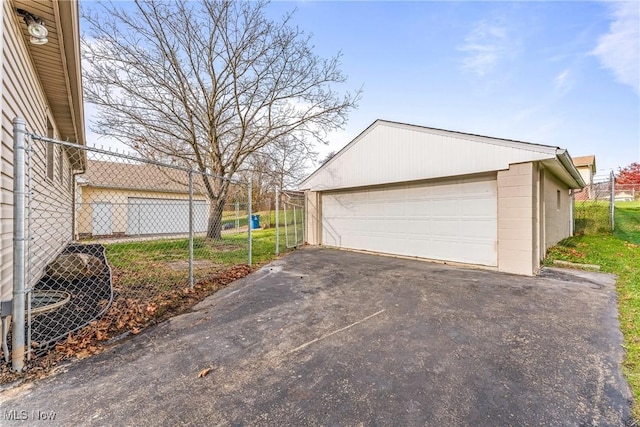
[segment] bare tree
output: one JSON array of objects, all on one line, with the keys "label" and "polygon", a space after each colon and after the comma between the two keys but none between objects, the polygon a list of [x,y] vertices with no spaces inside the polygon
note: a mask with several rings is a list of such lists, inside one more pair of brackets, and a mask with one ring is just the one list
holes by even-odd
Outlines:
[{"label": "bare tree", "polygon": [[266,147],[252,154],[248,160],[244,175],[253,177],[253,182],[262,184],[262,191],[266,193],[272,192],[277,188],[281,189],[294,188],[309,173],[309,168],[317,157],[317,153],[311,145],[294,139],[290,136],[284,136]]},{"label": "bare tree", "polygon": [[320,165],[323,165],[329,161],[336,155],[336,151],[332,151],[328,153],[327,153],[325,157],[320,161]]},{"label": "bare tree", "polygon": [[340,55],[323,59],[313,52],[310,37],[290,24],[290,14],[277,21],[266,18],[264,2],[248,2],[203,0],[167,2],[139,0],[125,8],[115,3],[102,4],[82,11],[87,25],[83,44],[85,100],[98,106],[99,116],[93,127],[94,132],[114,137],[148,157],[171,159],[217,177],[202,179],[211,203],[207,236],[213,238],[220,238],[222,210],[229,190],[229,182],[254,153],[269,153],[285,140],[301,152],[306,152],[306,141],[326,142],[327,133],[344,126],[349,111],[355,107],[361,92],[337,91],[334,86],[346,83],[346,77],[340,70]]}]

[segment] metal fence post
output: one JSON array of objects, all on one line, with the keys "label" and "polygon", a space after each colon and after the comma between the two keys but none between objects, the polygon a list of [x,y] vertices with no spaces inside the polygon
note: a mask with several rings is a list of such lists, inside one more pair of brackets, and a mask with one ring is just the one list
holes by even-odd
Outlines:
[{"label": "metal fence post", "polygon": [[189,170],[189,179],[188,183],[189,187],[189,217],[188,221],[189,233],[189,283],[190,288],[194,288],[194,217],[194,201],[193,196],[194,192],[193,177],[193,170]]},{"label": "metal fence post", "polygon": [[277,187],[275,190],[275,254],[279,256],[279,190]]},{"label": "metal fence post", "polygon": [[615,229],[615,176],[613,171],[611,171],[610,174],[610,186],[611,190],[610,199],[610,214],[611,230],[614,231]]},{"label": "metal fence post", "polygon": [[14,157],[13,166],[13,190],[14,201],[13,212],[14,216],[13,223],[14,240],[13,245],[13,291],[12,314],[13,318],[12,341],[12,369],[19,372],[24,369],[25,347],[25,280],[26,276],[25,265],[26,241],[28,237],[25,233],[26,190],[25,185],[25,150],[26,124],[23,119],[16,117],[13,121],[13,134],[14,140],[13,153]]},{"label": "metal fence post", "polygon": [[574,237],[575,226],[574,221],[575,223],[574,212],[575,198],[574,191],[572,188],[570,191],[570,231],[569,235]]},{"label": "metal fence post", "polygon": [[248,265],[251,266],[252,264],[252,184],[250,181],[248,184]]},{"label": "metal fence post", "polygon": [[239,216],[239,202],[240,201],[236,200],[235,205],[235,224],[236,232],[239,233],[239,223],[240,225]]}]

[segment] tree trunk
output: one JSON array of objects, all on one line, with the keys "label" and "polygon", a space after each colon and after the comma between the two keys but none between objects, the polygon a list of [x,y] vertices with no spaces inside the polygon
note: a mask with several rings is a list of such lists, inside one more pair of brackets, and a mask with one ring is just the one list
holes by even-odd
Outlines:
[{"label": "tree trunk", "polygon": [[220,199],[216,201],[211,201],[211,205],[209,213],[208,225],[207,230],[207,239],[222,240],[222,215],[225,202]]}]

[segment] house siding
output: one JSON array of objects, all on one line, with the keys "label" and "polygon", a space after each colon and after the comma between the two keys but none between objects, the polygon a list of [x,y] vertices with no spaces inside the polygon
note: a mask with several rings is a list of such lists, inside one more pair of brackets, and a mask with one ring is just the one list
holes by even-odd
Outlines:
[{"label": "house siding", "polygon": [[[107,202],[112,204],[112,216],[111,220],[114,234],[126,234],[128,225],[128,198],[141,198],[175,200],[189,200],[188,194],[177,193],[173,192],[157,192],[147,191],[114,189],[90,187],[79,187],[76,203],[77,213],[77,232],[81,236],[87,236],[92,234],[92,204],[98,202]],[[206,197],[200,196],[195,196],[194,201],[207,201]]]},{"label": "house siding", "polygon": [[592,183],[593,179],[593,175],[591,167],[586,166],[588,167],[577,167],[578,172],[579,172],[583,179],[586,185],[586,186],[590,186]]},{"label": "house siding", "polygon": [[510,164],[536,161],[546,159],[555,159],[555,148],[522,143],[512,143],[489,138],[384,122],[376,123],[310,176],[298,187],[302,190],[321,191],[365,186],[380,185],[412,181],[508,170]]},{"label": "house siding", "polygon": [[[2,52],[2,105],[0,159],[1,190],[0,257],[0,300],[6,301],[11,299],[13,270],[13,126],[12,122],[15,117],[22,117],[26,122],[27,131],[39,135],[47,135],[47,119],[49,107],[21,30],[18,18],[9,1],[4,1],[3,5]],[[56,175],[52,183],[46,179],[46,159],[44,143],[33,141],[31,162],[32,204],[33,210],[30,228],[32,247],[31,267],[33,272],[32,281],[39,279],[38,275],[72,237],[72,198],[69,183],[71,172],[69,159],[65,149],[62,158],[63,183]],[[54,120],[49,118],[56,134],[57,126]],[[59,161],[57,154],[54,161]]]}]

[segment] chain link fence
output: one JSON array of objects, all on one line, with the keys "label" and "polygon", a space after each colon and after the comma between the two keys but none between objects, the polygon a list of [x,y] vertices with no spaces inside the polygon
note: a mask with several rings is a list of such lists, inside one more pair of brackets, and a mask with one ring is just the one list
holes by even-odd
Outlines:
[{"label": "chain link fence", "polygon": [[631,202],[635,202],[640,201],[640,184],[620,184],[616,183],[614,190],[614,199],[616,204],[621,203]]},{"label": "chain link fence", "polygon": [[615,216],[614,206],[616,190],[615,177],[613,173],[608,176],[600,179],[579,191],[574,191],[573,196],[573,200],[574,234],[578,235],[591,234],[596,234],[610,232],[615,226]]},{"label": "chain link fence", "polygon": [[[16,204],[17,229],[14,256],[15,263],[14,298],[24,296],[24,325],[20,323],[23,313],[14,309],[12,333],[3,339],[4,358],[40,355],[52,349],[63,352],[71,345],[77,353],[77,340],[86,339],[88,355],[95,350],[91,344],[138,331],[153,321],[170,315],[193,292],[227,283],[249,273],[252,260],[251,233],[261,225],[254,221],[261,213],[262,227],[272,225],[272,202],[259,204],[257,216],[252,213],[251,186],[173,165],[28,134],[24,131],[16,133],[16,174],[23,168],[23,180],[17,178],[16,193],[25,197]],[[228,187],[224,199],[211,199],[211,189],[218,191],[224,186]],[[14,349],[25,343],[25,350],[10,351],[7,344],[10,340]],[[82,328],[88,331],[84,336],[71,335]]]},{"label": "chain link fence", "polygon": [[294,248],[305,244],[305,228],[306,224],[305,203],[305,197],[304,192],[285,190],[282,194],[281,212],[279,213],[280,223],[284,227],[285,241],[286,248]]}]

